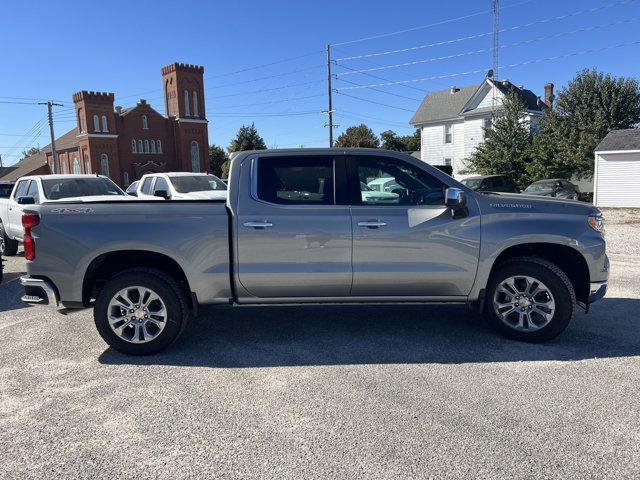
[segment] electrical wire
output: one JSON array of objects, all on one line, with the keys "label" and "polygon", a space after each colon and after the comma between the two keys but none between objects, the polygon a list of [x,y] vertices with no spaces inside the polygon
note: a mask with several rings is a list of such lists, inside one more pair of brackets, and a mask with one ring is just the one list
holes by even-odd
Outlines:
[{"label": "electrical wire", "polygon": [[[398,68],[449,59],[489,52],[493,48],[483,48],[449,55],[413,61],[358,70],[354,69],[351,71],[339,74],[337,77],[375,71]],[[588,32],[603,28],[610,27],[632,22],[637,21],[640,17],[635,17],[605,24],[601,24],[592,26],[553,34],[515,42],[507,44],[503,44],[498,47],[500,49],[513,47],[561,37],[578,33]]]},{"label": "electrical wire", "polygon": [[[334,92],[353,99],[354,99],[374,104],[390,108],[396,109],[413,113],[416,109],[409,109],[395,106],[359,97],[348,94],[342,93],[339,89]],[[361,88],[359,87],[348,87],[344,89],[357,88]]]},{"label": "electrical wire", "polygon": [[[444,45],[480,38],[487,36],[493,35],[492,31],[437,42],[405,48],[372,53],[345,57],[335,59],[336,62],[374,57],[401,53]],[[497,30],[499,34],[530,27],[554,21],[562,20],[584,14],[593,13],[606,9],[635,2],[637,0],[624,0],[592,8],[579,10],[565,14],[525,23]]]},{"label": "electrical wire", "polygon": [[[548,61],[567,58],[579,55],[603,51],[618,48],[636,45],[640,44],[640,41],[636,41],[606,46],[605,47],[593,48],[570,53],[540,58],[511,64],[499,67],[502,69],[516,67]],[[406,80],[384,83],[347,87],[336,89],[339,94],[344,90],[351,90],[365,88],[385,86],[396,85],[408,83],[414,83],[436,79],[448,78],[486,72],[490,67],[481,68],[462,72]]]},{"label": "electrical wire", "polygon": [[[428,24],[387,33],[370,36],[348,41],[334,43],[335,46],[341,46],[387,37],[411,32],[423,29],[425,29],[467,19],[493,12],[489,9],[465,15]],[[520,2],[501,7],[505,9],[530,3],[534,0],[525,0]]]}]

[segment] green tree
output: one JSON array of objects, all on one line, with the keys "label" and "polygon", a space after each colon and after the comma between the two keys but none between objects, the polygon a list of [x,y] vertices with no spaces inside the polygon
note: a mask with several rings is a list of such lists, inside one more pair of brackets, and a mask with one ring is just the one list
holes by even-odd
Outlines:
[{"label": "green tree", "polygon": [[20,160],[24,159],[25,158],[36,154],[40,152],[40,148],[38,147],[32,147],[27,150],[23,150],[21,154],[22,156]]},{"label": "green tree", "polygon": [[542,160],[547,163],[546,168],[555,171],[588,176],[593,176],[595,148],[611,130],[631,128],[640,122],[640,90],[638,82],[633,78],[617,77],[599,72],[595,69],[585,69],[578,73],[558,94],[554,113],[544,120],[539,134],[546,137],[541,145],[537,142],[535,155],[539,164]]},{"label": "green tree", "polygon": [[210,167],[211,173],[221,178],[223,174],[223,170],[222,168],[225,163],[229,161],[229,157],[223,148],[217,145],[211,145],[209,149]]},{"label": "green tree", "polygon": [[507,175],[520,187],[525,187],[529,182],[527,166],[531,163],[533,137],[527,115],[525,111],[526,105],[522,99],[514,93],[508,93],[505,98],[502,111],[494,120],[492,129],[487,130],[485,140],[467,160],[465,173],[496,174]]},{"label": "green tree", "polygon": [[380,134],[381,148],[389,150],[393,150],[407,152],[419,151],[421,147],[420,142],[420,130],[417,128],[414,134],[402,136],[397,135],[394,131],[390,130],[385,131]]},{"label": "green tree", "polygon": [[372,130],[364,124],[357,126],[350,126],[340,135],[336,141],[335,146],[340,148],[349,147],[374,148],[378,148],[380,141]]},{"label": "green tree", "polygon": [[266,149],[266,145],[262,137],[258,133],[254,123],[250,125],[243,125],[238,132],[235,139],[232,140],[228,148],[229,153],[248,150],[259,150]]}]

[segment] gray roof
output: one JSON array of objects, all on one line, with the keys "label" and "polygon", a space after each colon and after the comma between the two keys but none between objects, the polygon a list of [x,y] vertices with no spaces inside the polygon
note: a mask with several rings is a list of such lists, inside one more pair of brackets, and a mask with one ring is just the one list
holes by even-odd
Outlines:
[{"label": "gray roof", "polygon": [[[452,119],[459,117],[463,108],[484,83],[457,88],[455,93],[451,93],[451,88],[431,92],[427,94],[411,119],[409,123],[413,125]],[[527,110],[540,111],[547,106],[530,90],[518,87],[507,80],[502,81],[496,80],[491,82],[503,93],[515,92],[525,102]],[[488,112],[492,110],[491,108],[484,108],[471,111],[470,114]]]},{"label": "gray roof", "polygon": [[471,98],[482,84],[470,85],[472,86],[461,87],[453,94],[447,89],[430,92],[425,96],[418,109],[409,122],[411,125],[435,121],[456,118],[464,106]]},{"label": "gray roof", "polygon": [[46,160],[46,156],[42,150],[39,153],[26,157],[16,164],[11,166],[12,168],[1,177],[0,180],[7,181],[14,181],[23,176],[29,175],[33,172],[47,165]]},{"label": "gray roof", "polygon": [[610,132],[606,136],[595,149],[596,152],[600,151],[633,150],[640,150],[640,129],[635,128],[633,129],[615,130]]}]

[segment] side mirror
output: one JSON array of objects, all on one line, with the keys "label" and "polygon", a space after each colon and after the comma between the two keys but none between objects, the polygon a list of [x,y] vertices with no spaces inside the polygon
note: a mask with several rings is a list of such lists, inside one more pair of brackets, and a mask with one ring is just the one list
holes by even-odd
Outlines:
[{"label": "side mirror", "polygon": [[22,196],[24,197],[20,197],[17,199],[17,203],[21,205],[34,205],[35,203],[35,199],[32,197],[28,197]]},{"label": "side mirror", "polygon": [[445,194],[445,205],[453,209],[456,209],[464,207],[466,203],[466,197],[465,192],[458,188],[452,187],[446,189]]},{"label": "side mirror", "polygon": [[156,192],[155,190],[154,196],[162,198],[166,200],[168,200],[170,197],[169,193],[165,190],[157,190]]}]

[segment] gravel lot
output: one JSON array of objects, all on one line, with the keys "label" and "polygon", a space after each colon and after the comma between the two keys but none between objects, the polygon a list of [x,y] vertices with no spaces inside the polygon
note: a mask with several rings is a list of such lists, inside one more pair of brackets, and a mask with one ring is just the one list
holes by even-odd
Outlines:
[{"label": "gravel lot", "polygon": [[590,315],[580,312],[563,336],[542,346],[511,342],[495,335],[476,315],[461,307],[314,307],[207,309],[191,323],[180,341],[163,354],[144,358],[128,358],[106,347],[95,330],[89,310],[63,317],[43,307],[27,307],[21,303],[18,278],[24,270],[23,258],[6,258],[5,280],[0,293],[0,478],[356,478],[640,478],[640,212],[605,211],[613,274],[607,297],[593,306]]}]

